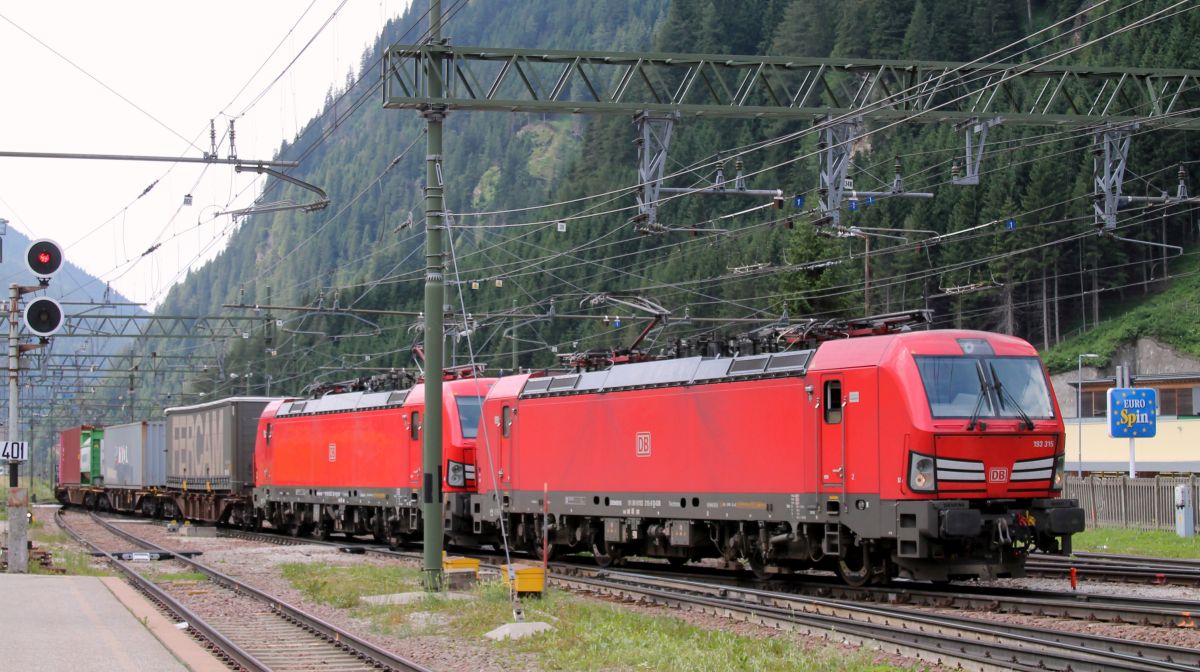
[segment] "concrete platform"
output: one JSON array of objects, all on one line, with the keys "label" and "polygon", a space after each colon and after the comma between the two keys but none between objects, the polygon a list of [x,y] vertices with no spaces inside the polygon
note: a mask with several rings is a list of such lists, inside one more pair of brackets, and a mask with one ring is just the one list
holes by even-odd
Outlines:
[{"label": "concrete platform", "polygon": [[[119,579],[75,576],[54,576],[0,573],[0,670],[37,670],[41,672],[77,672],[84,670],[177,672],[226,669]],[[187,666],[153,634],[153,629],[186,661]]]},{"label": "concrete platform", "polygon": [[522,622],[520,623],[509,623],[501,626],[485,634],[485,638],[496,641],[507,639],[519,639],[542,632],[555,629],[547,623],[541,622]]},{"label": "concrete platform", "polygon": [[[431,592],[418,592],[365,596],[360,597],[360,603],[372,605],[404,605],[418,603],[430,598]],[[451,592],[442,592],[435,595],[440,599],[453,600],[466,600],[473,599],[472,595],[463,593]]]}]

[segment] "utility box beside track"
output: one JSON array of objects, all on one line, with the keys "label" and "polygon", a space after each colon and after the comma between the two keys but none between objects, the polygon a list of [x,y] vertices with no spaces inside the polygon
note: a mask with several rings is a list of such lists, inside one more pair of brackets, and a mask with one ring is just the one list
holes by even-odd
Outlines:
[{"label": "utility box beside track", "polygon": [[544,592],[545,582],[545,570],[541,567],[528,564],[516,563],[501,565],[501,573],[503,584],[507,586],[511,585],[518,595],[533,594],[540,595]]},{"label": "utility box beside track", "polygon": [[1178,536],[1186,538],[1194,537],[1195,532],[1195,520],[1194,505],[1191,495],[1191,486],[1187,484],[1180,484],[1175,486],[1174,492],[1176,531]]}]

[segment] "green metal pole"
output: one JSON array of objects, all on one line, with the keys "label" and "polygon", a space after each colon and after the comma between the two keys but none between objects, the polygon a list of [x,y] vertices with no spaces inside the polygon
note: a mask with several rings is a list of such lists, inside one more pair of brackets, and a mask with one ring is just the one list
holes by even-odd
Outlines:
[{"label": "green metal pole", "polygon": [[[443,187],[440,167],[441,163],[444,108],[433,106],[423,112],[427,122],[426,235],[426,257],[427,267],[424,310],[425,376],[424,388],[425,408],[423,447],[422,516],[423,524],[424,556],[423,572],[425,591],[437,592],[442,589],[443,522],[442,517],[442,384],[444,324],[443,235]],[[442,95],[440,55],[435,55],[429,62],[426,74],[432,96],[436,98]],[[441,0],[430,0],[430,44],[436,45],[441,41]]]}]

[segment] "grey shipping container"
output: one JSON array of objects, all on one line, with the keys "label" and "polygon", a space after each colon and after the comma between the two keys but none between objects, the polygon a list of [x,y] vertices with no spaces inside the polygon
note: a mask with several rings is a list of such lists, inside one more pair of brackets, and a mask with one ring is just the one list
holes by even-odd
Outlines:
[{"label": "grey shipping container", "polygon": [[166,438],[165,422],[161,421],[142,422],[106,427],[101,444],[101,468],[105,487],[134,488],[163,487],[166,482]]},{"label": "grey shipping container", "polygon": [[254,448],[258,419],[266,405],[278,398],[258,397],[234,397],[197,405],[166,409],[167,471],[167,487],[204,492],[231,492],[235,494],[249,493],[254,483],[253,464]]}]

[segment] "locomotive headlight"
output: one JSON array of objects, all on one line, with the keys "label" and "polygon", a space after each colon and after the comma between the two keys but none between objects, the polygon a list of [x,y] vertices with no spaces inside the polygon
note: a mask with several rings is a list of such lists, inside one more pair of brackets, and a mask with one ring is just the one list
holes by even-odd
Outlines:
[{"label": "locomotive headlight", "polygon": [[1062,490],[1065,480],[1065,453],[1056,457],[1055,462],[1051,485],[1051,490],[1059,491]]},{"label": "locomotive headlight", "polygon": [[465,470],[463,464],[455,461],[448,461],[447,484],[453,487],[465,487]]},{"label": "locomotive headlight", "polygon": [[936,489],[935,464],[934,458],[916,453],[910,453],[909,486],[911,490],[919,492],[928,492]]}]

